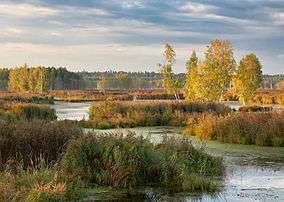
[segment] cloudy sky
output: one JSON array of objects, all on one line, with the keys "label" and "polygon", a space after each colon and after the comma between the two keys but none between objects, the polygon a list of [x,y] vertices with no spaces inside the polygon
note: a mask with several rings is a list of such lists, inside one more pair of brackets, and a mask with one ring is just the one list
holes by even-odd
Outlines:
[{"label": "cloudy sky", "polygon": [[5,67],[20,65],[24,63],[31,65],[64,66],[71,70],[83,70],[93,71],[109,69],[131,71],[157,71],[156,64],[162,61],[162,51],[165,43],[171,43],[176,50],[177,56],[176,73],[185,71],[184,62],[192,50],[196,50],[199,56],[203,58],[203,53],[209,41],[215,38],[231,40],[235,53],[237,61],[247,53],[254,52],[261,59],[264,73],[284,73],[284,0],[207,0],[201,1],[165,0],[54,0],[0,0],[0,66]]}]

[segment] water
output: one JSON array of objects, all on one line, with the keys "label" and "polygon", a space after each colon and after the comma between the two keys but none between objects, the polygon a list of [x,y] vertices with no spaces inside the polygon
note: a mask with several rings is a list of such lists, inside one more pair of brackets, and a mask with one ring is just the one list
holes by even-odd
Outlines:
[{"label": "water", "polygon": [[[129,196],[123,196],[117,200],[112,200],[104,196],[98,200],[106,199],[110,201],[153,201],[150,196],[157,194],[156,201],[204,201],[208,202],[217,201],[230,201],[234,202],[245,201],[284,201],[284,148],[259,147],[255,146],[237,145],[227,144],[210,141],[206,143],[208,152],[216,156],[221,156],[224,158],[226,169],[226,176],[223,189],[217,196],[213,197],[208,195],[196,196],[189,196],[188,194],[168,195],[160,193],[155,190],[147,190],[145,195],[139,195],[135,196],[129,200]],[[88,110],[91,103],[71,103],[57,102],[52,107],[56,110],[58,119],[70,119],[75,120],[88,119]],[[139,135],[147,136],[154,142],[159,142],[164,134],[176,136],[180,129],[167,127],[152,127],[150,128],[120,129],[107,130],[114,132],[125,132],[128,130],[132,131]],[[193,140],[195,144],[200,145],[200,141]],[[94,197],[89,200],[94,202]],[[234,106],[237,106],[234,102]],[[145,198],[147,196],[147,200]]]},{"label": "water", "polygon": [[[69,119],[70,120],[81,120],[83,119],[88,120],[89,116],[89,108],[91,104],[91,102],[86,102],[76,103],[66,102],[56,101],[54,105],[50,105],[50,107],[55,109],[56,110],[56,114],[59,120]],[[224,102],[224,104],[234,109],[238,110],[240,106],[239,102],[231,101],[227,101],[229,102]],[[271,106],[275,108],[283,108],[284,106],[278,105],[262,105],[265,106]]]},{"label": "water", "polygon": [[83,119],[88,120],[89,118],[89,108],[91,104],[91,102],[84,102],[76,103],[66,102],[54,101],[56,102],[52,105],[49,106],[57,111],[56,112],[56,113],[58,120],[63,120],[67,119],[72,120],[81,120]]},{"label": "water", "polygon": [[[208,202],[215,201],[230,201],[234,202],[245,201],[284,201],[284,148],[261,147],[249,145],[237,145],[221,143],[213,141],[206,142],[207,152],[215,156],[220,156],[224,158],[226,169],[226,175],[223,189],[218,195],[214,197],[205,194],[197,197],[185,195],[180,196],[180,194],[171,196],[159,194],[159,201],[204,201]],[[124,129],[98,130],[93,130],[97,132],[114,132],[125,133],[128,131],[134,132],[138,135],[141,135],[148,138],[155,143],[159,143],[162,139],[162,135],[166,134],[170,136],[177,136],[179,132],[179,128],[163,127],[149,127],[145,128]],[[196,146],[200,146],[204,143],[193,139],[193,141]],[[127,199],[125,198],[117,201],[123,201]]]}]

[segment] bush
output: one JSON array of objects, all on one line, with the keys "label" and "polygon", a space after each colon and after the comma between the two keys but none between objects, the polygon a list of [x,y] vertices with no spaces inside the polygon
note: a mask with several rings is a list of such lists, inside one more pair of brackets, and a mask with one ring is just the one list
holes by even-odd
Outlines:
[{"label": "bush", "polygon": [[[179,191],[188,189],[201,192],[201,188],[207,191],[213,191],[210,178],[205,179],[205,177],[218,175],[222,174],[223,168],[222,159],[211,157],[202,150],[195,149],[189,141],[176,141],[173,139],[166,139],[160,144],[155,146],[146,139],[139,137],[135,137],[133,133],[126,136],[118,134],[89,134],[71,141],[64,156],[61,164],[63,172],[70,178],[78,178],[88,184],[94,184],[102,186],[110,186],[118,188],[131,188],[142,185],[156,185],[165,187],[170,190]],[[196,176],[197,181],[191,181],[191,176]],[[204,185],[196,184],[202,181]],[[184,187],[190,184],[190,187]]]},{"label": "bush", "polygon": [[54,122],[34,121],[29,122],[5,123],[0,123],[0,168],[3,168],[5,164],[8,160],[14,159],[18,162],[22,162],[25,167],[29,165],[34,165],[37,163],[37,159],[40,157],[44,158],[47,162],[56,161],[61,154],[65,147],[67,142],[74,137],[81,134],[81,130],[78,128],[65,122]]},{"label": "bush", "polygon": [[257,112],[253,113],[247,112],[234,113],[227,116],[217,116],[215,115],[201,116],[193,122],[189,120],[189,128],[184,131],[184,134],[197,136],[199,138],[203,139],[216,140],[224,142],[242,144],[253,144],[261,146],[284,146],[284,112],[276,112]]},{"label": "bush", "polygon": [[90,109],[90,120],[95,128],[101,128],[125,127],[148,126],[163,126],[167,125],[176,126],[184,126],[186,123],[186,119],[191,113],[195,113],[210,112],[218,114],[225,114],[230,112],[230,108],[225,106],[221,104],[213,103],[199,103],[177,102],[164,102],[160,101],[158,102],[107,102],[97,103],[93,105]]}]

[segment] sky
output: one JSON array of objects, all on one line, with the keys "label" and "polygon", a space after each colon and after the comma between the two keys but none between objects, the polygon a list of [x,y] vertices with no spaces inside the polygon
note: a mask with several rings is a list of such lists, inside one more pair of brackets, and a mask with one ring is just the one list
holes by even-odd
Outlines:
[{"label": "sky", "polygon": [[207,46],[212,39],[226,39],[231,41],[237,62],[245,55],[252,52],[258,56],[263,66],[263,72],[271,74],[284,73],[284,0],[194,0],[190,1],[178,0],[69,0],[0,0],[0,67],[7,67],[19,66],[25,63],[32,66],[42,65],[47,66],[62,66],[74,71],[99,71],[112,70],[135,71],[158,71],[156,64],[163,63],[163,51],[165,43],[170,43],[176,51],[177,57],[177,62],[174,68],[174,72],[185,72],[185,61],[194,49],[202,60]]}]

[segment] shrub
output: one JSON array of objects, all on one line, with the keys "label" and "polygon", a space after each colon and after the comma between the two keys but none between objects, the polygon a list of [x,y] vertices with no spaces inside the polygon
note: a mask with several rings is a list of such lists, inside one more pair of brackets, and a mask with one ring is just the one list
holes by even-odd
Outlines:
[{"label": "shrub", "polygon": [[[61,165],[63,172],[70,178],[78,178],[88,184],[94,184],[102,186],[110,186],[118,188],[131,188],[142,185],[156,185],[166,187],[167,189],[176,191],[187,190],[185,186],[190,184],[190,190],[200,191],[201,187],[208,192],[213,188],[210,178],[207,178],[207,185],[205,182],[205,177],[218,175],[219,177],[222,173],[223,169],[222,159],[211,157],[202,150],[198,150],[192,146],[191,142],[185,140],[179,141],[172,139],[166,139],[160,144],[156,146],[141,137],[136,137],[131,133],[125,136],[118,134],[90,134],[83,136],[71,141],[63,158]],[[191,181],[191,176],[196,176],[195,181]],[[204,182],[202,186],[198,184],[200,181]]]},{"label": "shrub", "polygon": [[253,144],[261,146],[284,146],[284,112],[257,112],[253,113],[247,112],[234,113],[227,116],[206,116],[200,117],[197,121],[193,122],[189,122],[189,129],[185,130],[184,134],[190,135],[194,135],[202,139],[216,140],[224,142],[232,143],[245,144]]},{"label": "shrub", "polygon": [[39,157],[44,158],[47,162],[56,161],[65,147],[67,142],[72,138],[76,136],[81,134],[81,130],[75,126],[71,125],[66,122],[54,122],[34,121],[29,122],[5,123],[0,123],[0,168],[3,168],[5,163],[12,158],[18,162],[22,162],[25,167],[32,164],[35,165]]},{"label": "shrub", "polygon": [[225,106],[221,104],[213,103],[199,103],[177,102],[164,102],[161,101],[157,102],[107,102],[97,103],[93,105],[90,109],[90,119],[94,127],[99,128],[125,127],[146,126],[162,126],[166,125],[179,126],[184,126],[187,118],[191,113],[195,113],[210,112],[218,114],[225,114],[230,112],[230,108]]}]

